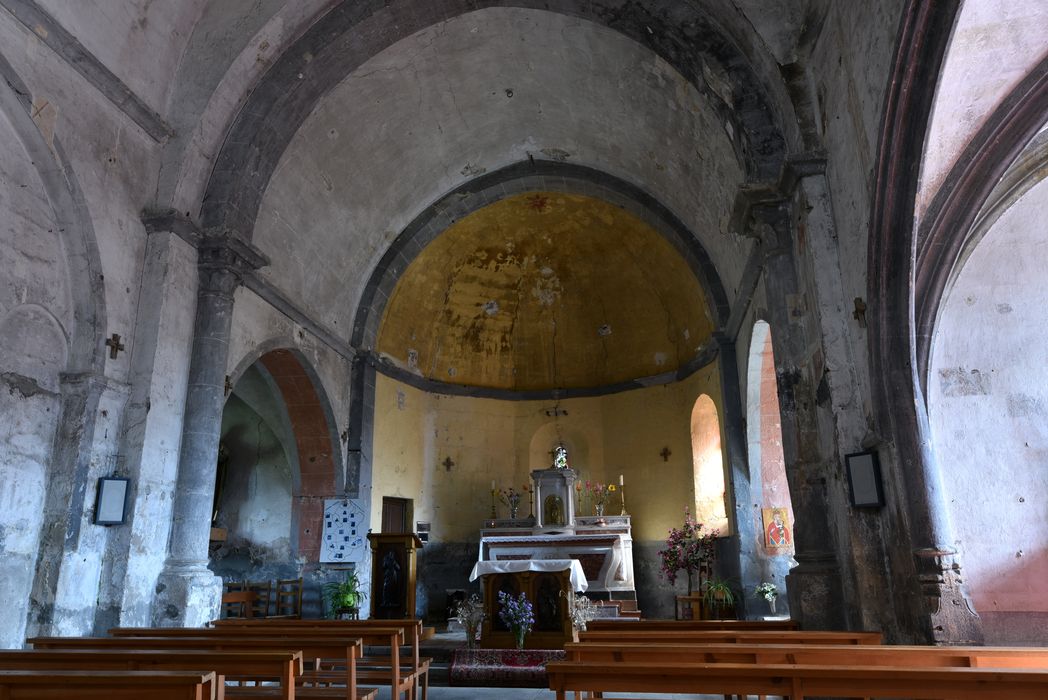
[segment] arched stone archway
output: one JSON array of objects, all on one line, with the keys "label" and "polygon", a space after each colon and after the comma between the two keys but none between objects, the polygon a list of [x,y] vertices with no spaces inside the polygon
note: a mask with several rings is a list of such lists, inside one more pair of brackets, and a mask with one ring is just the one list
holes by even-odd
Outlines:
[{"label": "arched stone archway", "polygon": [[[215,525],[225,529],[227,541],[213,544],[210,567],[227,580],[271,580],[281,578],[296,578],[320,568],[325,499],[343,496],[343,461],[331,411],[322,386],[304,358],[296,350],[280,347],[267,350],[239,372],[223,411],[222,446],[216,478]],[[315,586],[307,585],[304,606],[319,606],[319,595]]]}]

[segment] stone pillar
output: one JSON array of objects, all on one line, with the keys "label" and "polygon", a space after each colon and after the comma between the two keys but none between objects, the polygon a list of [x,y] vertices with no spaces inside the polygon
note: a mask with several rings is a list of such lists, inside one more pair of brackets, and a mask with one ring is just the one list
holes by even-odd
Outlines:
[{"label": "stone pillar", "polygon": [[836,451],[832,425],[821,425],[817,409],[816,392],[822,377],[816,377],[810,341],[815,330],[808,327],[811,315],[795,269],[788,207],[780,201],[754,211],[763,223],[758,224],[765,266],[765,284],[770,314],[780,408],[783,449],[795,519],[794,543],[797,565],[788,575],[787,584],[791,614],[806,629],[840,629],[846,626],[843,598],[842,573],[837,557],[836,533],[830,526],[827,480],[836,461]]},{"label": "stone pillar", "polygon": [[156,625],[189,627],[200,626],[218,615],[222,582],[208,568],[208,550],[221,422],[225,396],[225,381],[235,288],[241,283],[243,273],[266,265],[265,256],[233,236],[208,236],[201,242],[198,252],[198,293],[171,533],[168,546],[168,556],[158,580],[152,618]]},{"label": "stone pillar", "polygon": [[720,373],[726,441],[724,451],[729,467],[731,478],[730,490],[731,500],[730,506],[734,513],[735,531],[730,541],[731,554],[727,559],[733,566],[737,561],[737,570],[725,571],[729,578],[739,578],[743,594],[737,601],[738,614],[743,618],[750,593],[760,581],[760,569],[754,552],[758,536],[751,510],[751,477],[748,465],[739,372],[735,343],[720,333],[715,333],[714,338],[718,345],[718,365]]},{"label": "stone pillar", "polygon": [[169,496],[176,480],[190,356],[197,288],[197,252],[195,246],[199,238],[190,222],[167,213],[144,216],[147,237],[139,304],[151,313],[140,313],[136,324],[130,368],[131,393],[122,422],[120,451],[124,457],[130,484],[126,525],[111,530],[95,614],[95,633],[102,634],[113,626],[149,626],[157,579],[163,566],[170,534],[173,502]]},{"label": "stone pillar", "polygon": [[106,377],[92,372],[78,373],[63,373],[60,378],[60,410],[47,477],[47,491],[44,508],[44,526],[41,532],[33,589],[30,601],[27,636],[52,634],[56,620],[56,601],[59,595],[59,582],[66,551],[78,547],[99,405],[106,383]]}]

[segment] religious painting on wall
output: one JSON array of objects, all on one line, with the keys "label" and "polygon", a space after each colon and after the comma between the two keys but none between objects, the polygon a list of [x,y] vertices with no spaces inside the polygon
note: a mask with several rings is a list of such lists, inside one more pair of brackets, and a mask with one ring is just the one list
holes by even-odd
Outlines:
[{"label": "religious painting on wall", "polygon": [[762,508],[762,513],[765,548],[786,548],[792,545],[792,534],[789,528],[787,508],[776,507],[778,508]]}]

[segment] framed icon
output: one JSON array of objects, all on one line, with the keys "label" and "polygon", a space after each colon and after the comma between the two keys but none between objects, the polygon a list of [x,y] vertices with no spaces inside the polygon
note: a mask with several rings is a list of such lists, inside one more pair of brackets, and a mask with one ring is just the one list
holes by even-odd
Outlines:
[{"label": "framed icon", "polygon": [[95,512],[94,523],[100,525],[120,525],[126,522],[126,509],[129,486],[129,479],[116,477],[103,477],[98,480],[97,498]]},{"label": "framed icon", "polygon": [[845,455],[850,500],[854,507],[880,507],[885,504],[881,473],[876,452],[861,452]]}]

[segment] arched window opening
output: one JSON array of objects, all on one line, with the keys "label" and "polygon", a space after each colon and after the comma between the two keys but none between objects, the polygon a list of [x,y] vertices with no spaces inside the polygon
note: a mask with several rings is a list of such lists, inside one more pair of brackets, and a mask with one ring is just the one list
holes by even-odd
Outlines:
[{"label": "arched window opening", "polygon": [[721,446],[721,427],[717,409],[712,399],[703,393],[695,402],[691,417],[691,440],[693,463],[696,520],[709,529],[717,529],[722,536],[729,531],[729,523],[725,501],[725,468]]},{"label": "arched window opening", "polygon": [[754,325],[751,341],[747,373],[747,405],[746,409],[748,453],[751,477],[751,500],[758,541],[751,543],[749,547],[760,564],[763,582],[774,583],[779,590],[778,609],[781,613],[785,603],[785,578],[794,561],[793,523],[794,519],[782,445],[781,416],[778,398],[778,388],[771,331],[767,322],[759,321]]}]

